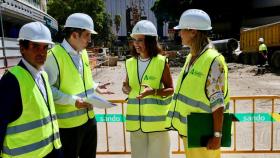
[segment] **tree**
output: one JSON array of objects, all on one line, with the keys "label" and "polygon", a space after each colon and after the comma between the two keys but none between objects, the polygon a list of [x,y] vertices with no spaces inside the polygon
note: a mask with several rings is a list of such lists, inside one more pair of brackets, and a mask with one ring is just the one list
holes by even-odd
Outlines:
[{"label": "tree", "polygon": [[112,43],[112,42],[116,40],[116,36],[112,33],[112,19],[109,14],[105,14],[104,12],[104,17],[105,17],[102,25],[103,27],[103,31],[101,32],[97,32],[99,33],[98,36],[94,36],[94,41],[99,45],[103,45],[110,48]]},{"label": "tree", "polygon": [[154,5],[151,9],[154,13],[158,21],[163,21],[161,22],[167,21],[171,21],[178,20],[178,19],[182,13],[184,11],[189,8],[191,3],[192,3],[192,0],[157,0]]},{"label": "tree", "polygon": [[110,16],[108,16],[105,12],[105,5],[103,0],[85,0],[81,1],[73,0],[49,0],[48,3],[48,14],[49,14],[55,18],[58,22],[59,28],[59,33],[62,30],[64,25],[67,18],[70,14],[78,12],[81,13],[85,13],[92,17],[94,24],[95,30],[100,34],[94,36],[95,40],[96,38],[95,43],[99,44],[103,42],[101,41],[111,40],[110,38],[114,36],[110,35],[111,31],[110,32],[111,26],[107,26],[110,24],[112,25],[112,23],[108,23],[109,20],[110,22]]}]

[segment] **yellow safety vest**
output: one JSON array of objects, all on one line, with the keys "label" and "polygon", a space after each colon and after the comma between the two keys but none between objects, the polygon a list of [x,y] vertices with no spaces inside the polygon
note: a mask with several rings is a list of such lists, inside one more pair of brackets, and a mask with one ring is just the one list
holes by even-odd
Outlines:
[{"label": "yellow safety vest", "polygon": [[[94,93],[94,88],[93,90],[94,83],[92,78],[92,74],[89,63],[88,55],[86,50],[83,50],[81,55],[83,64],[83,79],[74,64],[70,56],[62,46],[57,45],[50,50],[48,55],[53,54],[57,62],[59,70],[59,90],[67,94],[74,95],[84,98]],[[73,105],[63,105],[55,104],[55,107],[58,119],[59,128],[68,128],[77,127],[82,125],[88,121],[88,119],[92,119],[94,116],[93,110],[84,108],[80,110]]]},{"label": "yellow safety vest", "polygon": [[265,44],[263,43],[259,45],[259,52],[264,51],[268,52],[267,51],[267,48]]},{"label": "yellow safety vest", "polygon": [[41,158],[45,156],[50,153],[53,149],[54,146],[57,149],[61,147],[61,143],[59,137],[59,131],[58,124],[56,118],[55,110],[50,86],[49,86],[47,74],[43,71],[42,75],[45,82],[48,99],[47,103],[44,98],[34,80],[29,72],[23,68],[19,66],[15,66],[9,70],[17,79],[19,83],[22,102],[22,113],[18,119],[13,122],[9,123],[7,128],[6,135],[4,139],[3,150],[3,158],[34,158],[36,157]]},{"label": "yellow safety vest", "polygon": [[228,93],[228,70],[223,56],[219,54],[216,50],[208,48],[203,54],[201,54],[190,69],[188,73],[184,79],[184,75],[186,67],[190,61],[192,55],[188,55],[184,66],[178,78],[177,84],[168,114],[167,123],[167,128],[174,128],[178,131],[180,135],[187,136],[187,117],[191,112],[212,113],[209,99],[207,96],[205,89],[207,78],[213,61],[217,58],[222,62],[224,68],[225,74],[224,99],[225,104],[226,106],[225,110],[229,109],[229,103],[230,99]]},{"label": "yellow safety vest", "polygon": [[131,88],[131,92],[129,93],[128,100],[126,119],[126,127],[127,131],[136,131],[141,129],[144,132],[165,131],[166,118],[169,107],[169,104],[171,100],[171,97],[166,97],[166,98],[159,96],[150,95],[145,97],[140,100],[136,98],[143,90],[144,88],[139,85],[144,84],[150,85],[149,86],[154,89],[159,89],[163,87],[161,81],[163,72],[165,67],[166,57],[160,55],[156,55],[158,56],[152,58],[143,75],[142,79],[138,79],[138,60],[133,57],[126,61],[126,68],[128,76],[129,81],[129,85]]}]

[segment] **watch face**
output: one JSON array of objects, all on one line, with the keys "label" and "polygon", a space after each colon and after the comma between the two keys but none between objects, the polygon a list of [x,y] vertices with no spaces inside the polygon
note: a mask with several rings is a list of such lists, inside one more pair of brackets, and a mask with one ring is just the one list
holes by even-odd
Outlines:
[{"label": "watch face", "polygon": [[214,132],[214,136],[217,137],[221,137],[222,135],[222,133],[220,132]]}]

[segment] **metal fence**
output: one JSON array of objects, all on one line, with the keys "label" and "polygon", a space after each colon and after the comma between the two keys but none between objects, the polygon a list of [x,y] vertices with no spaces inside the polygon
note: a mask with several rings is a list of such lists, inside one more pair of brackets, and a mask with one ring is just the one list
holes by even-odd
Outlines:
[{"label": "metal fence", "polygon": [[[280,139],[280,122],[275,121],[265,122],[257,122],[253,121],[244,123],[240,122],[234,122],[232,130],[232,146],[229,148],[222,148],[222,153],[280,153],[280,142],[274,141]],[[253,114],[258,112],[273,113],[280,113],[280,96],[235,96],[231,98],[231,113],[235,114],[239,112],[244,113],[248,113],[248,112]],[[107,154],[111,155],[120,154],[131,154],[129,147],[128,134],[125,129],[125,122],[120,120],[121,125],[120,129],[121,131],[122,137],[118,137],[118,145],[122,145],[121,149],[119,150],[112,149],[113,142],[110,141],[109,136],[110,130],[109,125],[115,123],[103,121],[98,123],[100,127],[100,125],[105,126],[105,150],[98,150],[97,153],[100,154]],[[256,126],[259,124],[265,124],[265,126],[269,125],[271,127],[265,128],[269,134],[269,146],[265,149],[257,148],[256,135],[258,133],[258,129]],[[120,114],[125,115],[126,100],[112,100],[110,101],[117,104],[121,106],[119,106],[111,109],[99,110],[95,113],[98,115],[102,114],[106,116],[111,114],[109,113],[118,111]],[[184,149],[182,141],[175,131],[176,135],[174,139],[170,141],[176,141],[176,148],[171,149],[173,154],[180,154],[184,153]],[[242,140],[247,148],[245,149],[239,146],[240,139],[238,137],[246,136],[246,140]],[[240,128],[242,129],[246,128],[250,131],[245,134],[238,132]],[[238,110],[241,106],[243,110]],[[115,132],[116,128],[112,128]],[[247,135],[252,135],[248,138]],[[248,142],[247,139],[251,139]],[[248,143],[248,145],[245,144]]]}]

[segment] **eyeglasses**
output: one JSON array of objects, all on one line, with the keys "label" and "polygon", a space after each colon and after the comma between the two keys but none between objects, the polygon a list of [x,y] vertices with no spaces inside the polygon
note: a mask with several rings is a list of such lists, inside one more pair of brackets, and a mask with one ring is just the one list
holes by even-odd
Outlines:
[{"label": "eyeglasses", "polygon": [[144,41],[144,39],[133,39],[133,42],[138,43],[143,43]]}]

